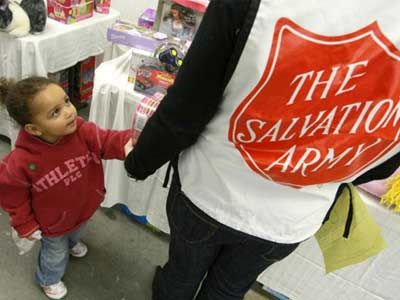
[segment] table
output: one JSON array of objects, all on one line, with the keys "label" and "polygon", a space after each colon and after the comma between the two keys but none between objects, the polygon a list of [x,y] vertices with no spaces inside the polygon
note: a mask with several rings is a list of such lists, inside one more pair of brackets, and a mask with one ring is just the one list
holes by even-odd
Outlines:
[{"label": "table", "polygon": [[[134,92],[133,85],[127,81],[130,62],[131,50],[114,59],[103,63],[96,69],[94,87],[89,117],[89,120],[94,122],[103,128],[114,129],[121,130],[131,128],[132,118],[136,108],[144,96],[141,94]],[[166,165],[159,169],[156,173],[149,177],[144,181],[135,181],[128,178],[122,162],[115,160],[110,161],[104,161],[105,179],[107,192],[102,206],[107,207],[111,207],[116,204],[121,203],[126,205],[130,211],[139,216],[146,216],[148,222],[164,232],[169,233],[169,229],[165,211],[165,207],[168,189],[162,187],[164,178],[166,171]]]},{"label": "table", "polygon": [[[258,281],[264,285],[286,295],[295,300],[394,300],[400,298],[400,216],[390,212],[371,196],[365,193],[361,192],[363,198],[370,212],[382,227],[384,236],[389,245],[387,249],[377,256],[369,259],[362,263],[338,271],[332,274],[325,275],[322,254],[314,238],[310,239],[302,244],[293,254],[283,261],[274,265],[260,276]],[[137,105],[144,96],[133,91],[133,87],[127,80],[130,51],[116,59],[104,63],[96,70],[94,92],[90,114],[90,119],[105,128],[123,129],[130,128],[133,114]],[[105,167],[107,194],[103,206],[110,207],[118,203],[123,203],[136,215],[145,215],[150,223],[165,232],[169,232],[165,209],[167,189],[162,188],[165,171],[165,166],[143,182],[136,182],[127,178],[122,161],[109,161],[104,163]]]},{"label": "table", "polygon": [[[74,65],[78,62],[92,56],[104,55],[105,60],[111,58],[111,54],[112,44],[107,41],[106,34],[107,28],[120,17],[120,13],[116,10],[112,8],[109,14],[102,14],[94,13],[94,17],[72,24],[67,25],[48,18],[45,31],[38,35],[30,35],[20,38],[15,38],[3,32],[0,32],[0,76],[18,79],[22,79],[34,75],[45,76],[49,73],[54,73]],[[0,107],[0,134],[9,137],[12,145],[14,145],[18,130],[11,122],[4,107]]]}]

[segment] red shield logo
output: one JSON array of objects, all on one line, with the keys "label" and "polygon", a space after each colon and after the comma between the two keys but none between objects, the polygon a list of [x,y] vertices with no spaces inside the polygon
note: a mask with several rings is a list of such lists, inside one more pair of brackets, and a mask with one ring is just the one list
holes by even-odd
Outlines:
[{"label": "red shield logo", "polygon": [[279,183],[298,187],[329,182],[343,181],[361,172],[366,167],[380,158],[399,143],[400,117],[400,52],[381,32],[376,22],[354,33],[334,37],[317,35],[302,28],[288,19],[283,18],[278,21],[275,29],[273,43],[267,65],[261,80],[236,110],[230,120],[229,139],[240,152],[247,164],[252,170],[269,179]]}]

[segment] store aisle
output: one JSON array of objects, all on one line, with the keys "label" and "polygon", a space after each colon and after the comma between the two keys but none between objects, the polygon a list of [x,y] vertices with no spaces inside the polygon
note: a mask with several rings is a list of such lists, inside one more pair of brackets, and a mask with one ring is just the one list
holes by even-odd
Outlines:
[{"label": "store aisle", "polygon": [[[154,233],[144,226],[133,222],[116,209],[105,209],[101,208],[89,222],[83,240],[89,245],[89,252],[87,257],[83,259],[71,259],[64,281],[70,290],[66,300],[151,300],[151,283],[156,264],[162,264],[166,261],[168,240],[167,236]],[[8,223],[8,216],[0,209],[0,300],[36,300],[47,299],[33,282],[33,278],[38,250],[38,243],[31,252],[24,256],[19,256],[16,248],[10,236],[10,229]],[[10,146],[7,140],[0,136],[0,158],[10,151]],[[245,300],[264,300],[268,298],[252,291]]]}]

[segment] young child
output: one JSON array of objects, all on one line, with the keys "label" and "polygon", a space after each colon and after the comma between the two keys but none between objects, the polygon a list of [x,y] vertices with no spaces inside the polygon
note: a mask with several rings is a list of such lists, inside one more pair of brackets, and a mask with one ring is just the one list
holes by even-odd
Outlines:
[{"label": "young child", "polygon": [[46,78],[32,77],[16,82],[0,78],[0,102],[5,104],[10,116],[22,126],[14,150],[0,162],[0,203],[3,209],[9,213],[11,226],[17,231],[19,236],[33,239],[31,235],[40,230],[42,234],[41,245],[35,279],[50,299],[61,299],[67,294],[67,290],[61,279],[65,272],[69,256],[82,257],[86,255],[88,250],[85,244],[80,241],[83,226],[94,213],[104,198],[105,189],[101,159],[125,159],[124,146],[130,140],[131,130],[122,131],[102,130],[93,123],[85,121],[77,116],[77,111],[62,88],[56,83]]}]

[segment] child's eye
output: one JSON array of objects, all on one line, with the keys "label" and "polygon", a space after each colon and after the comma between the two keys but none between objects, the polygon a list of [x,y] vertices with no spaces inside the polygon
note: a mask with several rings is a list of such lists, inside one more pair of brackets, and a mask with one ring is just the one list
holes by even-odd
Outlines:
[{"label": "child's eye", "polygon": [[68,105],[72,104],[71,103],[69,98],[67,98],[69,97],[65,98],[65,103]]},{"label": "child's eye", "polygon": [[60,109],[56,109],[52,112],[51,117],[53,117],[54,118],[59,116],[60,112]]}]

